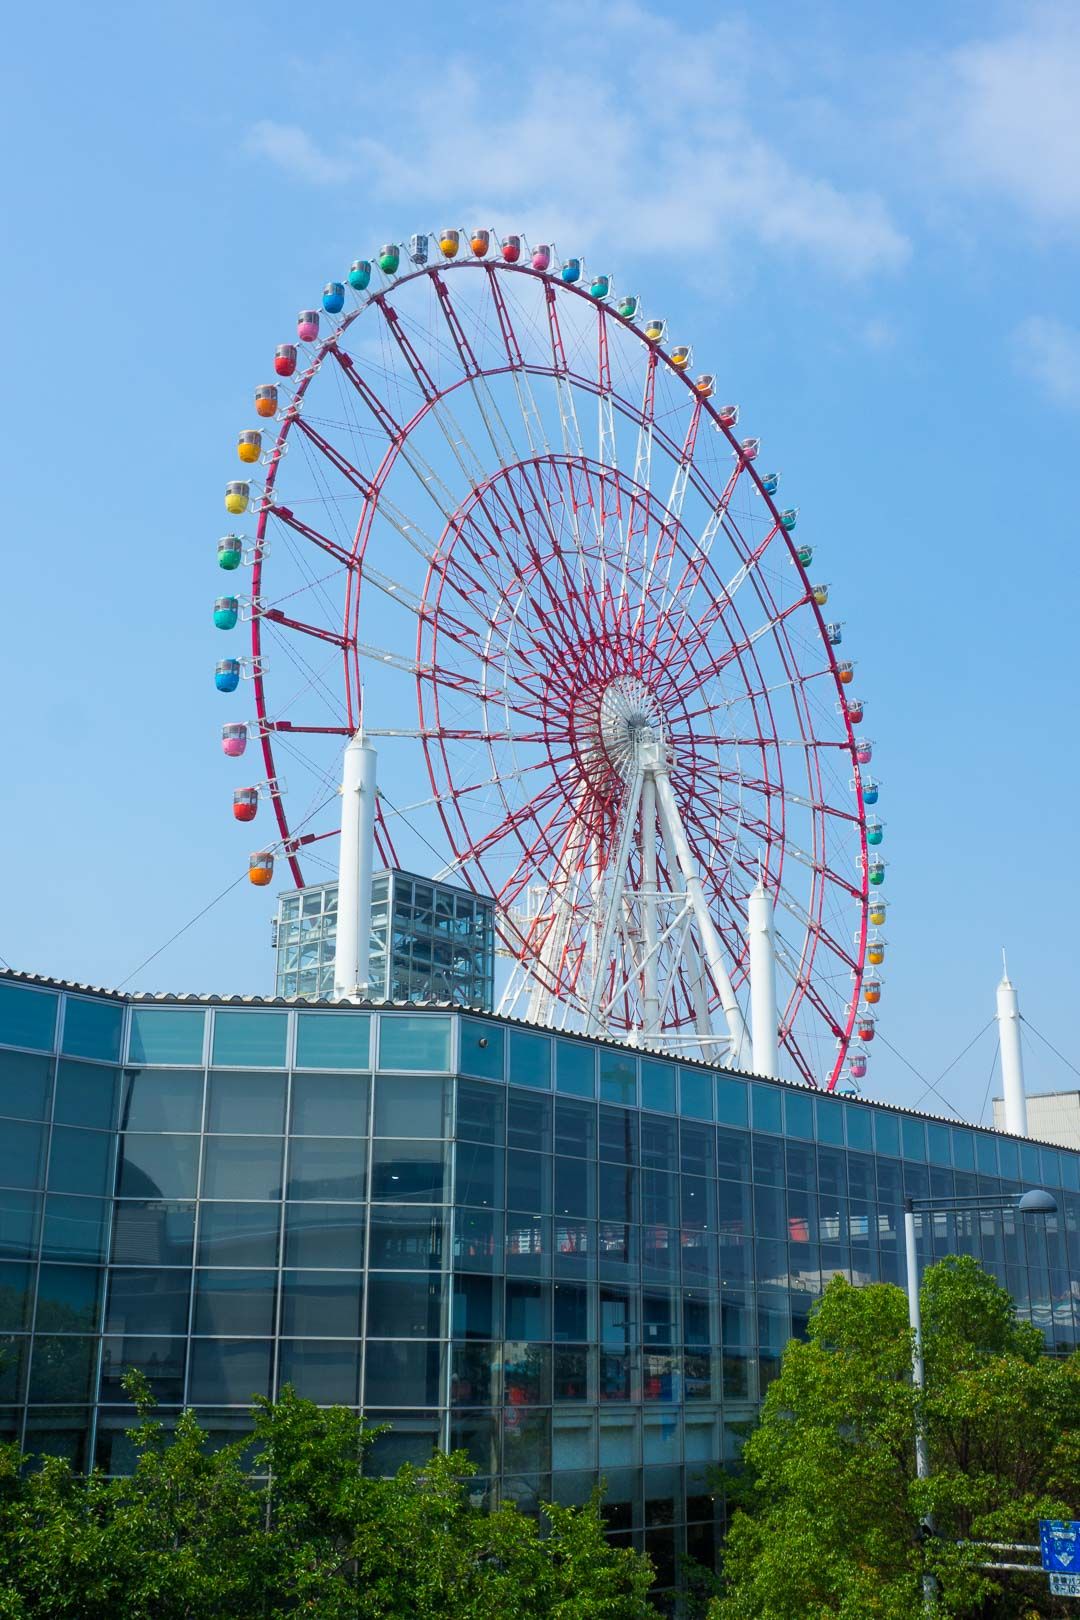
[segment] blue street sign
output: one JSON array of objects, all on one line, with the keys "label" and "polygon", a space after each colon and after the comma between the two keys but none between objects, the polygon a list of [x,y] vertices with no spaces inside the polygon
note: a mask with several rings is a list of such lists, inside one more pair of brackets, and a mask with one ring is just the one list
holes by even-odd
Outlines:
[{"label": "blue street sign", "polygon": [[1039,1520],[1041,1558],[1043,1569],[1051,1573],[1080,1573],[1080,1521],[1059,1521]]}]

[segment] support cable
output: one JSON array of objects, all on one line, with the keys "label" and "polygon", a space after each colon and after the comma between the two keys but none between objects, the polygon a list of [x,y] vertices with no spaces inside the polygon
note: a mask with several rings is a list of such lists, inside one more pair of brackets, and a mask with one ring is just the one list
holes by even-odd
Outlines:
[{"label": "support cable", "polygon": [[1036,1035],[1061,1062],[1074,1074],[1080,1079],[1080,1070],[1053,1045],[1024,1015],[1020,1014],[1021,1022]]}]

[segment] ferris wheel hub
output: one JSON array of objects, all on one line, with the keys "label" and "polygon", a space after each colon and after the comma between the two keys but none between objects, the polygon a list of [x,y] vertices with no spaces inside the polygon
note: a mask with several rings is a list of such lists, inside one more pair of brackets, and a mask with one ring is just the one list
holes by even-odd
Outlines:
[{"label": "ferris wheel hub", "polygon": [[611,771],[624,778],[629,778],[644,765],[643,751],[663,744],[665,733],[664,716],[657,698],[645,681],[633,675],[619,675],[601,688],[588,690],[581,695],[574,716],[574,728],[582,755],[591,770],[606,775]]}]

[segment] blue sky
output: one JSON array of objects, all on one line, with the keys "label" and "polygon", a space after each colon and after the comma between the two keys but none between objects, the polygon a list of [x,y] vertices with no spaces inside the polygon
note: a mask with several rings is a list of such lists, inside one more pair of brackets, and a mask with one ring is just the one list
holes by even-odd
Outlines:
[{"label": "blue sky", "polygon": [[[932,1080],[991,1016],[1002,942],[1030,1022],[1076,1063],[1073,927],[1077,885],[1067,846],[1080,777],[1075,750],[1076,549],[1072,488],[1080,410],[1080,102],[1080,13],[1073,5],[786,3],[517,8],[490,3],[306,13],[281,3],[79,7],[61,2],[7,52],[0,117],[6,125],[4,516],[2,819],[8,855],[0,950],[13,966],[117,985],[245,867],[248,841],[228,813],[234,777],[217,744],[223,710],[211,682],[221,487],[273,349],[328,278],[383,241],[454,220],[520,229],[611,265],[686,335],[778,464],[824,567],[865,696],[886,825],[890,950],[881,1035]],[[244,883],[131,982],[138,988],[263,990],[271,983],[268,900]],[[989,1030],[941,1085],[957,1108],[978,1118],[994,1051]],[[925,1088],[879,1040],[873,1091],[915,1103]],[[1027,1053],[1033,1090],[1076,1083],[1036,1040]]]}]

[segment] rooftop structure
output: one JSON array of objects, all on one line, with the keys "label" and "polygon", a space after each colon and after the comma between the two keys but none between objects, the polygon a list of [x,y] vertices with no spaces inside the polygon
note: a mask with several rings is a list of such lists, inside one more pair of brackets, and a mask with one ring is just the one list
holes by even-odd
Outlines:
[{"label": "rooftop structure", "polygon": [[[1027,1120],[1030,1134],[1041,1140],[1080,1151],[1080,1090],[1059,1091],[1026,1095]],[[994,1097],[993,1102],[993,1113],[995,1128],[1004,1128],[1006,1111],[1004,1099]]]}]

